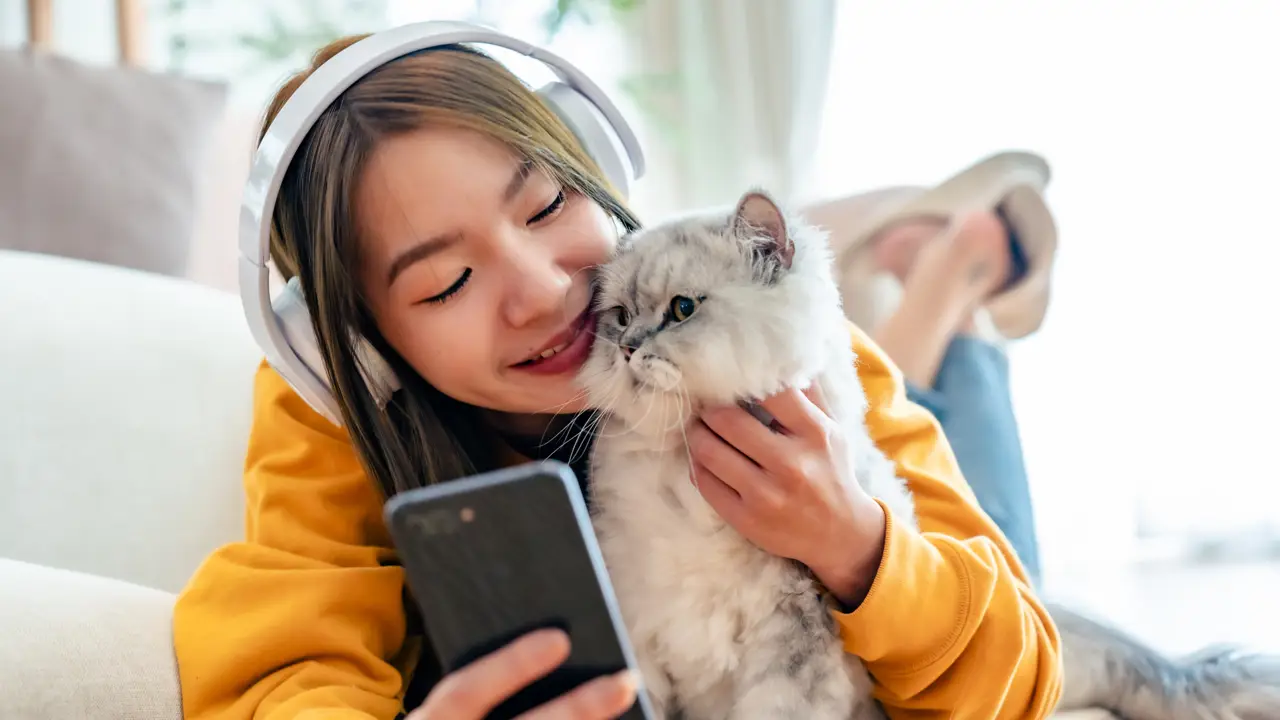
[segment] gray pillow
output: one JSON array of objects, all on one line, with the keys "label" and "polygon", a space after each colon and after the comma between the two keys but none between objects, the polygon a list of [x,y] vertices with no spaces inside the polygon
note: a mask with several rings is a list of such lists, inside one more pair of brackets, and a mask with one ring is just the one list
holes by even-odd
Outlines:
[{"label": "gray pillow", "polygon": [[42,52],[0,51],[0,217],[0,247],[72,257],[178,276],[186,269],[205,154],[222,115],[226,91],[220,84],[126,68],[89,66]]}]

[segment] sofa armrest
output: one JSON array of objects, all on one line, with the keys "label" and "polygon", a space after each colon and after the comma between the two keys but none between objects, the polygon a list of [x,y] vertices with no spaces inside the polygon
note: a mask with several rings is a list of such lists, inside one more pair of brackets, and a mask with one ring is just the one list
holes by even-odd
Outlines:
[{"label": "sofa armrest", "polygon": [[174,597],[168,593],[101,577],[0,558],[0,683],[6,690],[0,694],[0,718],[58,718],[91,717],[104,720],[131,718],[181,719],[181,700],[172,642],[171,623]]}]

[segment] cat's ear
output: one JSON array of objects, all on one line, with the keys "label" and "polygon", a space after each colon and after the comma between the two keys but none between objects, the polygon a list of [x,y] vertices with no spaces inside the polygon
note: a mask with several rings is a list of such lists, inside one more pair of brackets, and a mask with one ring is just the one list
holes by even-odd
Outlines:
[{"label": "cat's ear", "polygon": [[790,268],[794,255],[794,244],[788,233],[784,214],[772,198],[762,191],[754,190],[745,194],[739,202],[731,223],[732,232],[741,237],[758,237],[767,241],[760,249],[762,254],[774,260],[785,269]]}]

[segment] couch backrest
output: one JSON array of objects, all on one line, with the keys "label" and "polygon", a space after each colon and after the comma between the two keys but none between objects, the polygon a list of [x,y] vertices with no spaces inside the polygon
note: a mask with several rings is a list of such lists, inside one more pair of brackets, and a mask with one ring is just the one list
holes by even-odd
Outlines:
[{"label": "couch backrest", "polygon": [[236,296],[186,281],[103,265],[32,254],[0,251],[0,556],[103,575],[171,591],[180,589],[205,555],[220,544],[240,538],[243,531],[242,470],[251,418],[252,378],[261,355],[250,337]]}]

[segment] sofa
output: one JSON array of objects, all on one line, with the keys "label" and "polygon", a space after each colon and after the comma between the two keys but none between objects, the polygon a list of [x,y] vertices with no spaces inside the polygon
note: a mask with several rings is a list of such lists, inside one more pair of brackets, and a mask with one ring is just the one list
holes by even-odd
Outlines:
[{"label": "sofa", "polygon": [[242,534],[243,504],[240,476],[251,419],[252,377],[261,356],[248,333],[237,296],[185,280],[84,261],[23,252],[0,251],[0,542],[0,714],[6,720],[45,718],[181,718],[170,625],[173,599],[209,551]]},{"label": "sofa", "polygon": [[251,417],[252,378],[260,358],[235,296],[183,280],[141,271],[40,254],[0,250],[0,542],[0,718],[181,718],[170,626],[173,598],[210,550],[243,534],[243,497],[239,482]]}]

